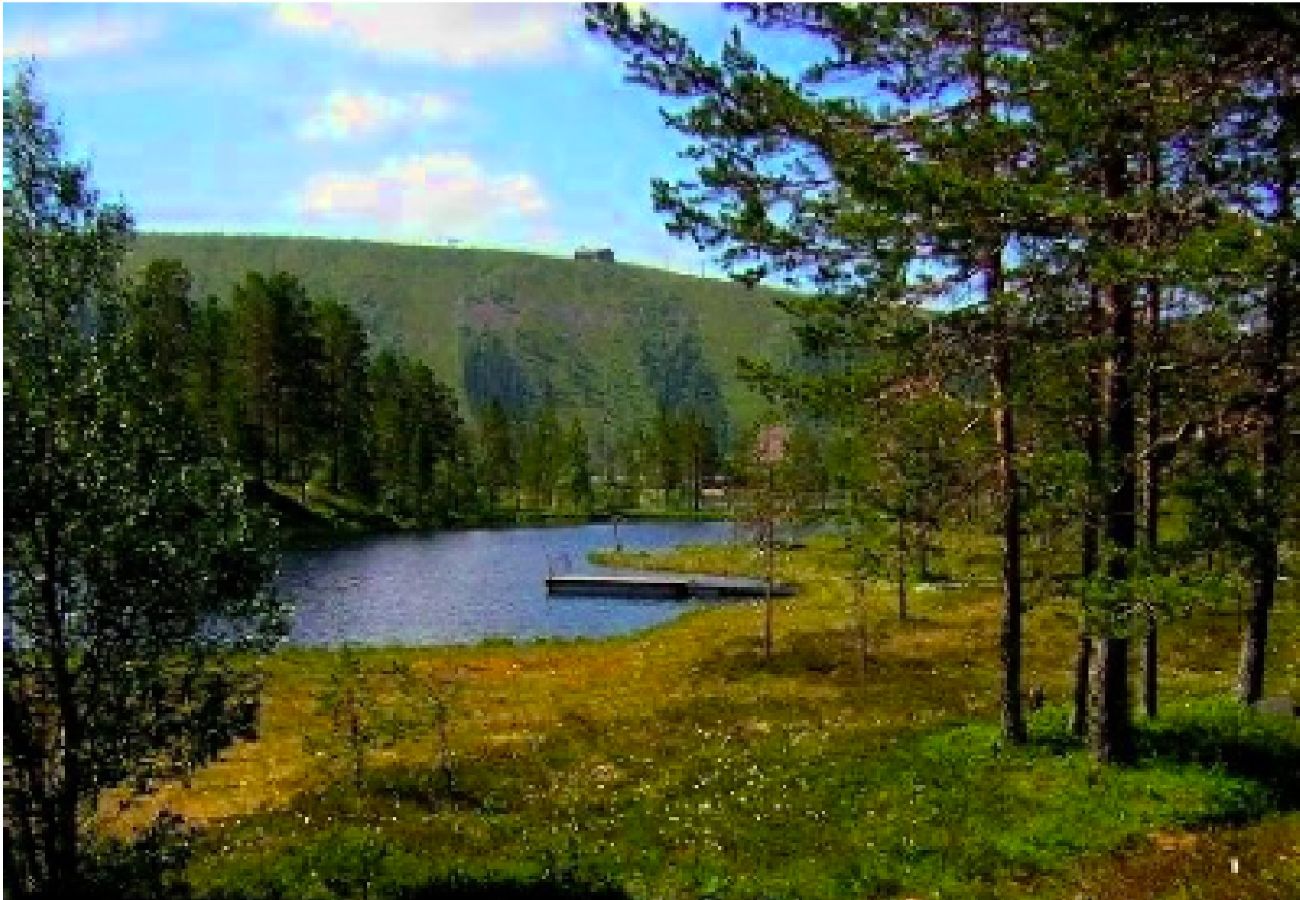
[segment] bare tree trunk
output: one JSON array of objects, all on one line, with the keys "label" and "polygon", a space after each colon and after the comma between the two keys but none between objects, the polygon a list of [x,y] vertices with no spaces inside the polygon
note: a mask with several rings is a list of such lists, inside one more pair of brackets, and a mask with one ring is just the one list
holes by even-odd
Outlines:
[{"label": "bare tree trunk", "polygon": [[[998,466],[1003,542],[1003,604],[1000,634],[1000,648],[1003,678],[1000,700],[1003,735],[1013,744],[1027,741],[1021,695],[1022,594],[1021,575],[1021,531],[1015,424],[1011,396],[1013,367],[1009,316],[1002,298],[1004,279],[1002,258],[1003,236],[999,234],[981,253],[979,263],[984,275],[985,298],[994,317],[993,412],[998,451]],[[990,122],[994,117],[993,97],[988,81],[986,34],[981,17],[973,62],[977,104],[981,118]],[[987,174],[996,175],[996,157],[989,157]],[[990,229],[998,227],[990,221]]]},{"label": "bare tree trunk", "polygon": [[[1269,620],[1274,601],[1283,514],[1287,431],[1287,373],[1290,353],[1289,339],[1296,273],[1294,260],[1284,258],[1279,264],[1265,309],[1269,332],[1258,365],[1264,392],[1260,455],[1260,532],[1251,555],[1252,599],[1243,634],[1237,694],[1242,703],[1250,704],[1262,699]],[[1297,99],[1293,92],[1282,99],[1285,122],[1280,131],[1279,157],[1282,165],[1277,194],[1280,221],[1293,226],[1296,167],[1290,136],[1296,131]]]},{"label": "bare tree trunk", "polygon": [[698,445],[698,436],[692,450],[692,508],[694,513],[699,513],[701,509],[702,481],[702,470],[701,449]]},{"label": "bare tree trunk", "polygon": [[1097,643],[1093,681],[1093,698],[1092,737],[1094,754],[1098,761],[1105,763],[1124,763],[1132,760],[1134,752],[1130,711],[1128,679],[1129,673],[1129,643],[1127,639],[1104,636]]},{"label": "bare tree trunk", "polygon": [[[1014,743],[1021,743],[1027,739],[1021,700],[1021,656],[1023,607],[1021,577],[1021,524],[1014,416],[1009,395],[1011,384],[1011,357],[1009,329],[1005,314],[1001,314],[996,326],[994,372],[995,401],[994,405],[995,429],[998,446],[998,469],[1002,508],[1003,568],[1003,604],[1000,635],[1001,658],[1003,673],[1001,697],[1003,734]],[[991,296],[1002,290],[1000,260],[991,259],[987,269]]]},{"label": "bare tree trunk", "polygon": [[[1144,527],[1147,553],[1154,555],[1157,551],[1159,538],[1160,468],[1157,454],[1152,451],[1160,436],[1160,420],[1159,350],[1160,342],[1160,284],[1153,280],[1148,283],[1147,312],[1149,322],[1152,357],[1148,382],[1147,451],[1144,469],[1145,492]],[[1146,626],[1143,643],[1143,708],[1147,717],[1154,718],[1158,715],[1158,620],[1156,610],[1149,604],[1146,613]]]},{"label": "bare tree trunk", "polygon": [[923,525],[919,528],[918,535],[918,540],[920,579],[922,581],[928,581],[932,580],[929,566],[930,558],[929,530],[927,526]]},{"label": "bare tree trunk", "polygon": [[869,627],[865,597],[865,587],[863,579],[855,573],[853,580],[853,590],[855,602],[855,610],[857,621],[858,645],[862,680],[866,680],[868,671],[870,651],[869,640]]},{"label": "bare tree trunk", "polygon": [[[1106,327],[1098,289],[1090,289],[1088,310],[1089,334],[1095,345],[1089,348],[1090,358],[1088,368],[1088,425],[1085,440],[1088,479],[1081,539],[1081,581],[1085,583],[1097,574],[1100,561],[1100,523],[1099,494],[1102,484],[1102,420],[1105,413],[1105,363],[1098,358],[1098,345]],[[1082,609],[1074,676],[1074,690],[1071,732],[1082,739],[1088,732],[1090,686],[1090,668],[1092,663],[1093,643],[1086,616]]]},{"label": "bare tree trunk", "polygon": [[[1135,353],[1132,285],[1117,282],[1105,288],[1111,328],[1111,368],[1108,379],[1108,488],[1106,508],[1106,532],[1110,549],[1107,574],[1115,583],[1123,585],[1131,575],[1130,556],[1136,547],[1136,485],[1135,460],[1136,419],[1134,404],[1133,375]],[[1108,633],[1099,641],[1093,687],[1094,706],[1092,740],[1094,754],[1102,762],[1128,762],[1134,754],[1128,678],[1129,639],[1115,635],[1113,626],[1107,628]],[[1105,166],[1107,197],[1114,200],[1126,195],[1125,158],[1120,152],[1111,152]],[[1127,239],[1126,222],[1117,217],[1112,225],[1112,239],[1121,246]]]},{"label": "bare tree trunk", "polygon": [[[1153,449],[1159,439],[1161,423],[1161,400],[1160,367],[1162,356],[1161,309],[1161,286],[1158,279],[1150,278],[1146,285],[1149,338],[1149,370],[1147,384],[1147,422],[1146,437],[1147,451],[1144,469],[1145,520],[1144,525],[1146,551],[1154,557],[1159,547],[1160,463]],[[1143,706],[1148,718],[1156,718],[1158,711],[1158,620],[1156,610],[1148,604],[1143,645]],[[1148,182],[1152,196],[1157,197],[1161,181],[1158,145],[1151,148],[1148,154]],[[1150,242],[1153,250],[1159,241],[1159,210],[1154,202],[1150,215]]]},{"label": "bare tree trunk", "polygon": [[1277,545],[1263,540],[1252,556],[1251,565],[1253,581],[1252,590],[1252,602],[1246,614],[1236,695],[1243,704],[1252,704],[1262,699],[1269,619],[1275,596],[1275,585],[1278,569]]},{"label": "bare tree trunk", "polygon": [[908,617],[908,601],[906,579],[906,545],[905,520],[901,515],[898,522],[897,561],[898,615],[900,621],[906,621]]},{"label": "bare tree trunk", "polygon": [[1089,671],[1092,663],[1093,647],[1092,639],[1086,624],[1085,618],[1081,614],[1074,667],[1074,686],[1070,724],[1071,733],[1076,737],[1083,738],[1088,732],[1089,687]]}]

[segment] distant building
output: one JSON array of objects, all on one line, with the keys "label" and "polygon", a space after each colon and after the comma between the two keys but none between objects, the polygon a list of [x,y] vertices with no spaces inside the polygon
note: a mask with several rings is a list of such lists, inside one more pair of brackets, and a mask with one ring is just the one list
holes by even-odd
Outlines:
[{"label": "distant building", "polygon": [[583,261],[614,262],[615,258],[613,250],[609,248],[578,248],[574,253],[574,259]]}]

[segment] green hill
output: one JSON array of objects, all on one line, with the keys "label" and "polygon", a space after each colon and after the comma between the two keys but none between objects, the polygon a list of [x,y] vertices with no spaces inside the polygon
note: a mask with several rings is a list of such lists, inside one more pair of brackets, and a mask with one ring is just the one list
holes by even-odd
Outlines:
[{"label": "green hill", "polygon": [[142,234],[132,256],[133,267],[159,257],[178,257],[195,275],[195,297],[229,297],[231,285],[249,270],[284,270],[299,276],[314,296],[332,296],[351,305],[366,323],[378,347],[393,346],[425,360],[457,390],[472,410],[497,397],[508,407],[527,409],[552,400],[563,412],[579,412],[592,424],[607,416],[616,425],[652,415],[657,403],[702,402],[733,425],[751,421],[762,403],[736,376],[740,356],[784,360],[795,350],[788,319],[774,304],[780,293],[621,263],[564,259],[507,251],[410,246],[360,241],[252,236]]}]

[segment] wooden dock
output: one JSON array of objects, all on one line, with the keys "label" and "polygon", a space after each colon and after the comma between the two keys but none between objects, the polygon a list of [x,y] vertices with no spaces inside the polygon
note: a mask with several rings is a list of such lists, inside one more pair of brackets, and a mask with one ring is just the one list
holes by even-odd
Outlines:
[{"label": "wooden dock", "polygon": [[[546,579],[548,594],[556,596],[581,596],[679,600],[705,599],[761,598],[766,596],[766,581],[755,578],[638,573],[634,574],[610,574],[552,575]],[[774,582],[771,595],[785,597],[796,593],[792,585]]]}]

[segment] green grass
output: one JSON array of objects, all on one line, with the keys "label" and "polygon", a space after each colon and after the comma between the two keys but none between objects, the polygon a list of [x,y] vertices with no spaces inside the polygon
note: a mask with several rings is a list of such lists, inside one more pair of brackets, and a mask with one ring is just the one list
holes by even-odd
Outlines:
[{"label": "green grass", "polygon": [[[1029,746],[1007,747],[996,730],[997,590],[978,587],[915,592],[913,621],[898,623],[887,585],[867,592],[865,617],[842,582],[843,554],[818,542],[811,549],[780,554],[778,577],[802,583],[801,596],[778,604],[775,658],[761,657],[759,609],[748,603],[699,610],[645,634],[609,640],[360,651],[373,711],[409,712],[416,696],[396,673],[401,665],[428,679],[458,679],[449,736],[454,782],[449,790],[437,772],[435,745],[422,733],[371,754],[359,796],[340,777],[339,754],[315,755],[302,738],[329,732],[316,700],[338,663],[330,651],[292,650],[271,658],[262,738],[236,747],[187,786],[172,785],[104,819],[108,828],[137,827],[163,806],[182,813],[203,828],[189,875],[199,894],[214,897],[356,897],[441,896],[804,897],[1285,897],[1298,880],[1300,725],[1244,710],[1220,698],[1231,684],[1236,632],[1232,616],[1213,609],[1168,624],[1162,633],[1164,716],[1140,729],[1141,760],[1130,768],[1101,768],[1068,737],[1065,716],[1074,612],[1063,600],[1037,604],[1026,620],[1025,682],[1044,685],[1050,704],[1032,716]],[[1269,663],[1270,693],[1300,693],[1300,624],[1290,592],[1278,608]],[[746,549],[703,548],[655,560],[665,566],[696,571],[750,571],[759,561]]]},{"label": "green grass", "polygon": [[[744,897],[836,897],[918,892],[952,897],[995,896],[1007,880],[1049,871],[1073,856],[1115,848],[1156,828],[1260,816],[1273,802],[1265,785],[1236,773],[1158,759],[1130,769],[1099,769],[1078,754],[1059,754],[1039,747],[1009,752],[989,725],[955,726],[882,742],[869,728],[815,732],[780,718],[762,737],[739,741],[733,729],[699,710],[677,710],[680,723],[693,725],[693,740],[675,739],[680,764],[665,768],[662,737],[653,758],[627,734],[597,740],[605,766],[621,780],[602,789],[539,790],[554,774],[567,772],[591,751],[590,738],[543,741],[527,762],[501,757],[465,773],[460,795],[447,798],[417,769],[395,767],[375,773],[361,818],[345,794],[312,795],[282,814],[258,817],[213,839],[231,848],[209,863],[213,887],[259,897],[311,882],[325,859],[356,877],[360,836],[387,850],[376,881],[410,886],[471,876],[499,881],[542,880],[562,873],[570,880],[665,897],[677,891]],[[1280,729],[1256,728],[1258,740],[1280,740]],[[364,819],[384,823],[370,830],[356,823]]]}]

